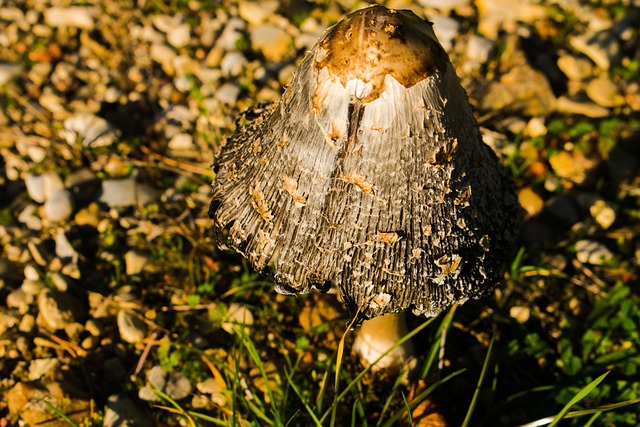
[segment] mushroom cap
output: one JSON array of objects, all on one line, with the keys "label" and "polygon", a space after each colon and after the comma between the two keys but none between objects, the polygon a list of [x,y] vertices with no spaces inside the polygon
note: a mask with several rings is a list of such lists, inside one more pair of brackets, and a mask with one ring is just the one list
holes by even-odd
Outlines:
[{"label": "mushroom cap", "polygon": [[327,31],[304,58],[287,90],[275,105],[244,115],[251,122],[235,131],[215,161],[216,176],[210,212],[219,246],[232,248],[244,255],[256,269],[273,274],[278,292],[288,294],[307,293],[313,288],[325,291],[335,285],[356,321],[411,309],[417,315],[435,316],[451,305],[488,294],[500,280],[506,254],[514,238],[516,200],[511,182],[492,150],[483,143],[466,94],[446,54],[432,30],[432,25],[409,11],[373,6],[352,13]]}]

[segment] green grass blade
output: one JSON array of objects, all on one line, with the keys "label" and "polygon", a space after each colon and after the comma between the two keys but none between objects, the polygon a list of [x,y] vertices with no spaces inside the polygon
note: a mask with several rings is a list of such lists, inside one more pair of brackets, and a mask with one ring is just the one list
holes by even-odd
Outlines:
[{"label": "green grass blade", "polygon": [[472,415],[476,405],[480,390],[484,381],[489,364],[495,339],[495,334],[491,340],[489,345],[483,366],[469,407],[467,413],[463,422],[462,427],[468,427],[471,420]]},{"label": "green grass blade", "polygon": [[301,392],[291,376],[286,372],[287,377],[289,385],[294,392],[298,397],[300,401],[306,410],[317,426],[322,427],[322,425],[316,415],[312,409],[307,403],[303,397]]},{"label": "green grass blade", "polygon": [[430,349],[428,356],[419,376],[420,379],[425,380],[432,370],[433,364],[437,359],[441,349],[441,338],[446,334],[450,327],[456,311],[457,305],[453,305],[444,317],[439,328],[435,336],[433,344]]},{"label": "green grass blade", "polygon": [[584,426],[585,427],[591,427],[595,421],[602,413],[603,412],[598,412],[592,415],[592,416],[589,420]]},{"label": "green grass blade", "polygon": [[[291,364],[291,361],[287,353],[284,355],[284,359],[287,365],[285,368],[284,372],[287,379],[287,383],[283,393],[283,396],[281,400],[281,407],[279,413],[283,414],[283,415],[287,413],[286,410],[288,406],[291,386],[294,385],[293,375],[298,371],[300,363],[303,359],[302,353],[298,353],[295,364]],[[301,398],[299,393],[296,394]],[[288,420],[287,424],[290,422]],[[298,410],[296,413],[300,411]]]},{"label": "green grass blade", "polygon": [[557,425],[565,416],[569,412],[570,408],[583,399],[600,384],[609,373],[610,371],[603,374],[590,383],[579,391],[565,406],[554,418],[549,427],[553,427]]},{"label": "green grass blade", "polygon": [[70,424],[73,427],[79,427],[79,425],[72,420],[64,413],[54,405],[52,403],[45,399],[44,402],[55,414],[63,420]]},{"label": "green grass blade", "polygon": [[357,408],[355,405],[355,401],[352,410],[351,423],[351,427],[357,427]]},{"label": "green grass blade", "polygon": [[515,393],[507,397],[506,402],[509,403],[513,402],[515,400],[533,393],[542,392],[548,393],[556,389],[557,386],[547,385],[545,386],[541,386],[533,388],[523,391]]},{"label": "green grass blade", "polygon": [[606,412],[622,408],[623,407],[640,404],[640,398],[635,399],[611,404],[602,405],[595,408],[588,409],[575,411],[572,411],[566,414],[565,418],[573,418],[581,416],[594,414],[602,412]]},{"label": "green grass blade", "polygon": [[275,400],[264,365],[256,348],[251,339],[242,326],[239,327],[235,330],[240,333],[241,340],[251,359],[257,367],[264,382],[265,391],[269,400],[269,404],[271,408],[271,413],[272,417],[270,418],[265,415],[262,419],[270,425],[283,425],[278,411],[276,398]]},{"label": "green grass blade", "polygon": [[221,420],[210,416],[193,411],[188,411],[187,413],[192,417],[204,420],[218,426],[227,427],[230,425],[228,421]]},{"label": "green grass blade", "polygon": [[388,410],[393,399],[399,389],[399,387],[403,380],[403,375],[398,375],[391,390],[381,411],[376,426],[380,426],[383,421],[385,415]]},{"label": "green grass blade", "polygon": [[246,399],[246,403],[248,407],[259,419],[265,423],[264,425],[268,425],[270,426],[274,425],[274,421],[268,417],[266,413],[254,403]]},{"label": "green grass blade", "polygon": [[[334,398],[330,413],[331,413],[331,417],[330,426],[334,427],[337,413],[337,409],[340,398],[338,395],[337,390],[339,390],[339,380],[340,370],[342,363],[342,359],[344,352],[344,347],[345,339],[347,335],[350,331],[357,317],[358,312],[350,323],[341,338],[338,345],[336,363],[335,370],[334,391]],[[323,422],[326,415],[326,412],[320,421]]]},{"label": "green grass blade", "polygon": [[181,415],[186,419],[191,427],[196,427],[195,423],[191,417],[175,400],[165,393],[158,389],[152,386],[150,386],[151,389],[156,396],[169,403],[174,407],[176,411],[174,413]]},{"label": "green grass blade", "polygon": [[[410,402],[408,404],[408,410],[410,411],[414,409],[429,395],[441,385],[445,383],[466,371],[464,368],[460,370],[456,371],[437,381],[426,389],[417,396]],[[396,426],[398,422],[402,417],[405,413],[406,409],[402,409],[395,414],[390,419],[386,421],[383,427],[392,427]]]},{"label": "green grass blade", "polygon": [[335,352],[327,363],[327,368],[324,373],[320,386],[320,389],[317,396],[316,401],[316,406],[318,415],[322,410],[322,406],[329,381],[330,373],[331,375],[330,368],[335,364],[331,363],[336,355]]},{"label": "green grass blade", "polygon": [[300,410],[296,410],[284,426],[285,427],[289,427],[294,421],[298,415],[301,411]]},{"label": "green grass blade", "polygon": [[[563,419],[570,419],[588,415],[592,415],[592,418],[587,422],[589,423],[602,413],[619,409],[628,406],[640,404],[640,398],[611,404],[601,405],[595,408],[581,410],[568,412],[563,416]],[[540,419],[517,427],[536,427],[549,425],[554,422],[557,416],[553,417],[548,417]],[[599,378],[595,380],[598,381]]]},{"label": "green grass blade", "polygon": [[[362,370],[340,394],[337,393],[338,388],[336,382],[336,393],[334,399],[334,406],[345,397],[348,392],[370,371],[373,366],[381,360],[388,354],[396,348],[413,337],[433,322],[436,317],[433,317],[428,319],[402,338],[386,351],[379,356],[371,365]],[[320,419],[322,423],[333,409],[326,411]],[[338,374],[336,371],[336,379]],[[338,369],[337,365],[336,369]]]},{"label": "green grass blade", "polygon": [[405,405],[405,408],[407,416],[408,423],[409,425],[413,425],[412,412],[411,408],[410,408],[405,396],[403,392],[402,396],[404,405]]}]

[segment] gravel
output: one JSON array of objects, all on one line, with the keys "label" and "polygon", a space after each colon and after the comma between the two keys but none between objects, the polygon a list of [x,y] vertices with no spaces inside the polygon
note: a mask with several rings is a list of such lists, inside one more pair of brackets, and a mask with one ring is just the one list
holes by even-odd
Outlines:
[{"label": "gravel", "polygon": [[[166,415],[142,400],[157,400],[151,385],[187,407],[232,409],[228,392],[207,367],[191,378],[179,372],[181,365],[171,363],[171,350],[197,347],[230,369],[247,370],[238,377],[251,384],[245,360],[238,367],[227,361],[233,337],[265,327],[260,310],[242,300],[251,296],[213,287],[238,283],[244,267],[214,249],[207,212],[211,179],[210,163],[234,127],[237,115],[250,106],[275,100],[291,77],[297,61],[324,30],[356,2],[343,0],[324,8],[313,2],[292,1],[290,10],[280,2],[230,1],[213,12],[198,1],[152,7],[129,1],[84,1],[70,7],[46,0],[25,0],[19,8],[0,1],[0,294],[5,302],[0,311],[0,425],[35,425],[50,415],[42,401],[54,397],[66,403],[61,409],[79,423],[94,409],[103,414],[105,427],[163,425]],[[628,276],[608,266],[634,264],[622,258],[640,254],[631,210],[638,205],[638,150],[626,144],[639,134],[629,123],[640,111],[640,87],[630,68],[638,53],[637,14],[619,19],[590,4],[525,0],[421,0],[410,5],[416,12],[431,16],[471,98],[486,139],[515,173],[523,215],[522,246],[535,255],[554,247],[613,283]],[[288,327],[308,333],[341,314],[335,310],[316,314],[318,325],[295,314],[283,314]],[[535,305],[514,307],[508,314],[522,324],[535,316]],[[570,28],[550,18],[550,10],[581,21]],[[546,53],[544,68],[534,63],[538,53]],[[67,377],[76,372],[89,372],[90,377]],[[307,304],[302,313],[320,309]],[[620,125],[606,135],[606,126]],[[168,353],[162,361],[159,348]]]}]

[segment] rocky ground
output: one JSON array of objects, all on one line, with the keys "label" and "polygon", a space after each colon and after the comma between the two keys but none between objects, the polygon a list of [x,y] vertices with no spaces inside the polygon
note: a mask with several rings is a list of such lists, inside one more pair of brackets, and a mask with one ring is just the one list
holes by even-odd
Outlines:
[{"label": "rocky ground", "polygon": [[[62,426],[47,402],[85,425],[161,425],[178,423],[171,413],[150,404],[161,400],[154,387],[184,407],[223,418],[231,411],[227,368],[232,365],[249,390],[265,390],[249,363],[231,364],[238,321],[251,326],[259,353],[297,352],[313,359],[330,355],[346,314],[338,306],[315,296],[288,300],[269,292],[270,285],[250,273],[239,258],[215,251],[206,214],[212,176],[209,166],[242,109],[278,98],[299,60],[327,27],[364,2],[350,1],[82,1],[17,0],[0,2],[0,296],[0,415],[0,426],[22,425]],[[433,21],[436,33],[449,53],[470,95],[487,142],[495,148],[514,175],[523,212],[520,248],[533,269],[519,271],[515,254],[506,284],[488,304],[506,310],[509,321],[522,326],[535,319],[543,335],[554,336],[567,318],[579,318],[618,285],[638,289],[640,194],[640,3],[636,1],[423,0],[415,1],[387,1],[388,6],[409,8]],[[638,347],[637,332],[620,339]],[[319,333],[317,327],[332,318],[339,320]],[[324,351],[309,349],[304,343],[318,344]],[[282,375],[275,361],[268,368]]]}]

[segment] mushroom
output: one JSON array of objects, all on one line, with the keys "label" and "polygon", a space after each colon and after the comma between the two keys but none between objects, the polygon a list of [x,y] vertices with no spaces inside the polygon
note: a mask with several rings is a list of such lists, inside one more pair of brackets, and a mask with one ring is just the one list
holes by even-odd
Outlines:
[{"label": "mushroom", "polygon": [[[251,123],[239,128],[222,149],[213,167],[216,174],[210,212],[219,246],[233,248],[247,258],[256,270],[272,272],[277,292],[290,295],[337,288],[355,324],[384,315],[411,311],[416,315],[435,316],[452,305],[489,294],[501,277],[505,255],[514,239],[515,198],[511,182],[492,150],[483,142],[465,92],[448,57],[433,32],[432,24],[409,11],[374,5],[351,13],[327,31],[305,56],[280,100],[266,109],[249,111],[244,118]],[[378,321],[373,330],[401,333],[407,326],[381,327]],[[401,323],[394,315],[382,317]]]}]

